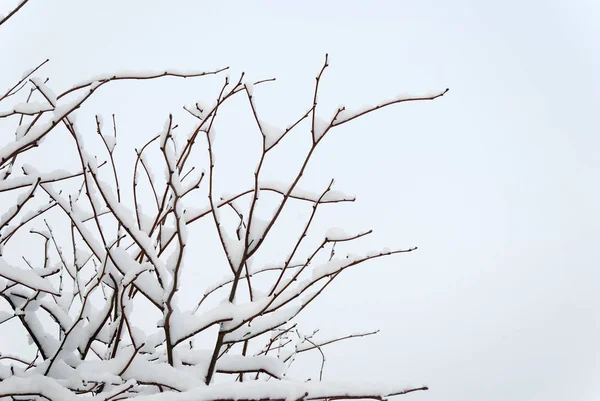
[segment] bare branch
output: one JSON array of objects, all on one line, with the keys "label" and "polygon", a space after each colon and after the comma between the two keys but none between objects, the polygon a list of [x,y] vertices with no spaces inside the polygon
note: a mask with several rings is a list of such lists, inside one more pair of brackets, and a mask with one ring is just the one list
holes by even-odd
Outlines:
[{"label": "bare branch", "polygon": [[325,61],[322,68],[316,78],[313,101],[312,113],[311,130],[313,140],[313,144],[318,141],[317,137],[316,126],[316,115],[318,99],[319,84],[322,76],[325,70],[328,66],[328,53],[325,56]]},{"label": "bare branch", "polygon": [[30,0],[22,0],[10,13],[1,19],[0,20],[0,26],[10,19],[13,16]]},{"label": "bare branch", "polygon": [[341,337],[336,338],[318,343],[318,344],[311,342],[311,346],[299,347],[296,348],[296,352],[299,353],[309,351],[319,347],[321,347],[337,342],[347,340],[347,339],[363,337],[377,334],[380,331],[378,330],[370,332],[353,334]]}]

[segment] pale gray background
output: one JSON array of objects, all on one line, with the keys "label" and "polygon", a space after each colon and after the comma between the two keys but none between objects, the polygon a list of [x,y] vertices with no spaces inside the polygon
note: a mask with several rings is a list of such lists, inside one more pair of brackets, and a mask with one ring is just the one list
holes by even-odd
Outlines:
[{"label": "pale gray background", "polygon": [[[253,79],[277,76],[278,82],[256,94],[271,122],[285,126],[309,105],[313,81],[327,51],[332,60],[323,85],[323,116],[341,103],[357,107],[402,93],[417,94],[450,87],[449,95],[432,103],[400,106],[374,114],[336,133],[309,173],[321,185],[335,175],[338,187],[358,195],[359,202],[339,215],[340,224],[353,217],[350,227],[374,227],[376,236],[365,242],[368,249],[383,245],[420,246],[418,253],[374,263],[349,272],[301,320],[331,335],[380,327],[379,336],[329,348],[325,378],[427,384],[433,389],[407,397],[417,400],[591,400],[600,398],[600,344],[598,248],[600,222],[599,57],[600,8],[595,1],[315,1],[65,1],[31,0],[17,16],[0,28],[0,87],[5,87],[47,56],[52,60],[44,71],[57,91],[96,74],[126,69],[193,68],[202,69],[230,65],[234,72],[247,71]],[[118,113],[123,134],[146,138],[160,130],[169,111],[180,112],[180,104],[211,98],[202,92],[202,81],[167,81],[149,84],[122,83],[103,89],[78,118],[89,120],[94,112]],[[315,369],[318,358],[300,361],[298,371]]]}]

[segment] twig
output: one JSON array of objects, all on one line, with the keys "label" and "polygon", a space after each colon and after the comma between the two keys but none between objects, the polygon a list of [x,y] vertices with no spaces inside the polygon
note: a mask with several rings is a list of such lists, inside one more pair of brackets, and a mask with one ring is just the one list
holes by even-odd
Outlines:
[{"label": "twig", "polygon": [[18,4],[16,8],[13,9],[10,13],[0,20],[0,25],[1,25],[7,21],[19,11],[29,0],[22,0],[21,3]]}]

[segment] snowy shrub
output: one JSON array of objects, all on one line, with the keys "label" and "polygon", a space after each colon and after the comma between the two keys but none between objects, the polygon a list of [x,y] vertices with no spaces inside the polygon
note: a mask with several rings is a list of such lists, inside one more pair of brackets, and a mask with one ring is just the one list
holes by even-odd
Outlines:
[{"label": "snowy shrub", "polygon": [[[318,210],[355,199],[333,190],[333,180],[319,192],[308,191],[298,185],[317,148],[336,128],[383,107],[411,101],[434,100],[447,91],[424,97],[401,97],[350,113],[342,106],[328,119],[319,118],[318,101],[319,83],[328,65],[327,56],[316,80],[312,105],[285,128],[278,128],[262,120],[255,101],[254,89],[273,80],[250,82],[225,78],[222,71],[168,71],[119,73],[96,77],[55,94],[46,80],[38,77],[47,59],[0,94],[0,119],[3,123],[0,150],[0,297],[4,300],[0,312],[0,329],[4,338],[23,332],[30,344],[0,351],[0,398],[66,400],[88,398],[116,400],[134,397],[141,400],[309,400],[359,398],[381,399],[428,388],[323,382],[323,363],[318,373],[319,380],[306,381],[286,374],[297,355],[307,351],[323,354],[323,348],[334,342],[374,334],[367,332],[320,340],[316,334],[302,334],[294,319],[344,270],[370,260],[413,251],[413,247],[345,255],[339,248],[369,235],[370,231],[347,233],[335,227],[316,240],[309,233]],[[223,84],[216,98],[207,106],[186,107],[180,116],[169,115],[160,133],[134,150],[129,148],[129,164],[118,158],[117,121],[114,115],[107,129],[101,116],[96,117],[91,130],[75,118],[77,110],[100,89],[116,81],[152,80],[179,77],[222,80]],[[244,98],[255,125],[247,129],[259,148],[246,190],[224,196],[227,183],[217,183],[215,171],[219,166],[214,127],[226,105],[234,98]],[[265,164],[292,131],[303,131],[309,138],[308,152],[288,183],[264,179]],[[272,249],[265,246],[280,222],[285,210],[304,204],[310,206],[310,213],[286,248],[286,256],[276,264],[266,262]],[[76,170],[50,169],[40,161],[43,154],[76,163]],[[205,243],[217,244],[220,258],[198,259],[198,250]],[[61,135],[70,145],[57,149],[49,138]],[[187,132],[175,120],[192,121]],[[214,270],[227,273],[222,280],[214,279]],[[142,326],[155,316],[153,330]],[[200,289],[187,287],[193,278]],[[194,305],[183,303],[183,293]],[[236,146],[225,140],[220,147]],[[83,145],[96,140],[101,146]]]}]

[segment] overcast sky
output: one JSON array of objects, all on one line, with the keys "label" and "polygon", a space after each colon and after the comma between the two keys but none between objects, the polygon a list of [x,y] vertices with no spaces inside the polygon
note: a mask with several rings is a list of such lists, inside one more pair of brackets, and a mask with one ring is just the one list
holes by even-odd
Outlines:
[{"label": "overcast sky", "polygon": [[[340,104],[357,107],[404,93],[417,95],[450,87],[448,95],[433,102],[396,106],[371,115],[336,132],[318,156],[306,179],[318,188],[335,176],[337,188],[356,194],[358,202],[326,217],[335,224],[375,229],[374,237],[363,242],[366,250],[383,246],[420,246],[417,253],[376,262],[348,272],[300,321],[329,335],[380,328],[379,336],[330,347],[324,378],[426,384],[431,391],[405,397],[417,400],[476,400],[571,401],[600,399],[600,278],[598,250],[600,238],[600,50],[600,8],[595,1],[374,1],[156,1],[152,0],[54,1],[32,0],[0,30],[0,87],[5,87],[48,56],[51,60],[43,72],[58,91],[93,75],[127,69],[206,69],[231,65],[232,75],[245,70],[252,79],[278,77],[278,81],[255,92],[267,119],[274,124],[287,125],[310,105],[313,80],[328,52],[331,64],[323,79],[322,112],[326,117]],[[93,113],[116,113],[124,136],[137,143],[160,130],[169,111],[181,113],[180,105],[208,99],[200,81],[165,80],[157,84],[117,83],[90,102],[79,117],[91,120]],[[300,362],[298,369],[314,369],[318,359]],[[238,147],[234,131],[227,142]]]}]

